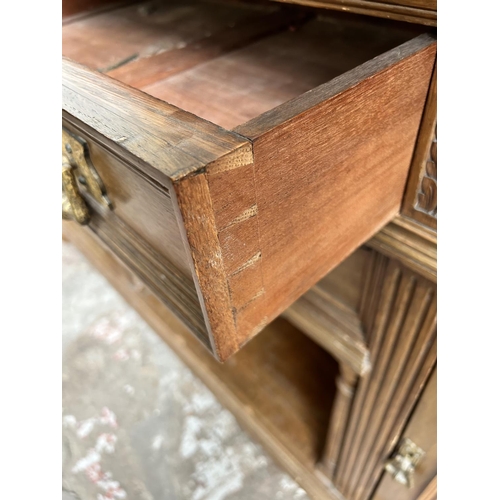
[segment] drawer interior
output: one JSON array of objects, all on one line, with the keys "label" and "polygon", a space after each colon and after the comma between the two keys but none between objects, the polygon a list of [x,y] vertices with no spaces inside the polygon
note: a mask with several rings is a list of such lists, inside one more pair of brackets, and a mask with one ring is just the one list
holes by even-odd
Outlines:
[{"label": "drawer interior", "polygon": [[232,129],[293,98],[298,96],[415,37],[422,29],[408,24],[369,19],[337,13],[321,13],[275,5],[265,5],[230,2],[189,0],[180,2],[143,2],[92,14],[66,23],[63,27],[63,55],[227,129]]}]

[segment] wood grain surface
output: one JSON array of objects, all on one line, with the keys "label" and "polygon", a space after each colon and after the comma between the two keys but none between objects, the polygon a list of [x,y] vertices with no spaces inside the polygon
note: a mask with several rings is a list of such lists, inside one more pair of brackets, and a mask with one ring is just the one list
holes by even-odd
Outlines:
[{"label": "wood grain surface", "polygon": [[[141,88],[146,92],[226,128],[231,129],[302,94],[407,41],[416,32],[397,25],[388,27],[367,22],[354,16],[336,16],[316,18],[289,30],[266,37],[247,46],[165,79],[159,79],[155,82]],[[242,129],[242,135],[253,134]]]},{"label": "wood grain surface", "polygon": [[203,309],[212,340],[214,353],[218,360],[225,360],[238,349],[236,326],[233,314],[230,292],[222,256],[207,178],[205,173],[189,178],[189,182],[176,183],[175,189],[179,211],[181,215],[186,236],[187,246],[191,253],[194,269]]},{"label": "wood grain surface", "polygon": [[426,488],[418,498],[418,500],[437,500],[437,474],[430,482]]},{"label": "wood grain surface", "polygon": [[[136,62],[175,50],[181,47],[197,43],[225,31],[233,31],[240,23],[250,22],[280,7],[274,4],[266,6],[232,2],[223,3],[215,1],[172,0],[168,2],[155,1],[137,2],[130,5],[89,16],[63,26],[62,33],[63,55],[82,64],[105,73],[124,66],[129,62]],[[93,40],[90,45],[87,40]]]},{"label": "wood grain surface", "polygon": [[435,55],[435,44],[430,37],[422,36],[361,66],[302,96],[285,104],[238,128],[238,132],[251,138],[253,142],[260,240],[262,255],[261,262],[266,300],[254,314],[254,324],[264,316],[270,321],[383,226],[398,213]]},{"label": "wood grain surface", "polygon": [[348,424],[353,399],[358,379],[357,374],[348,365],[340,364],[340,373],[337,377],[336,382],[337,391],[332,409],[325,446],[318,468],[328,479],[333,476],[337,463],[345,436],[345,431]]},{"label": "wood grain surface", "polygon": [[103,142],[119,156],[136,168],[142,169],[147,174],[168,184],[168,179],[175,180],[203,168],[209,163],[248,142],[241,137],[180,109],[67,59],[63,59],[63,117],[75,126],[92,134],[96,140]]},{"label": "wood grain surface", "polygon": [[330,353],[344,366],[348,367],[358,375],[365,375],[370,369],[369,352],[359,310],[361,299],[361,295],[367,275],[370,271],[371,253],[369,249],[363,247],[357,250],[282,313],[287,319],[303,331]]},{"label": "wood grain surface", "polygon": [[387,256],[396,258],[405,265],[429,280],[435,282],[437,281],[437,238],[435,232],[417,223],[413,220],[403,216],[396,216],[388,225],[383,228],[372,238],[366,244]]},{"label": "wood grain surface", "polygon": [[171,309],[173,313],[183,321],[197,338],[212,352],[213,348],[199,300],[196,287],[191,274],[187,275],[176,267],[173,263],[150,247],[146,242],[112,213],[106,213],[104,217],[99,213],[93,212],[89,228],[145,283],[156,294],[159,299]]},{"label": "wood grain surface", "polygon": [[68,0],[62,0],[62,13],[63,25],[68,24],[77,20],[81,20],[85,17],[91,16],[108,10],[113,10],[138,0]]},{"label": "wood grain surface", "polygon": [[[266,15],[259,15],[247,16],[237,22],[230,22],[222,29],[214,32],[201,29],[201,34],[206,33],[205,38],[177,43],[173,49],[160,51],[147,57],[138,57],[129,62],[107,72],[111,76],[121,81],[137,88],[144,88],[149,85],[214,59],[276,32],[284,29],[295,24],[306,16],[291,9],[283,10]],[[170,98],[165,99],[170,102]]]},{"label": "wood grain surface", "polygon": [[140,169],[134,168],[123,162],[107,148],[97,143],[91,135],[86,135],[63,120],[63,125],[71,131],[77,134],[87,142],[89,150],[90,160],[92,164],[106,188],[107,194],[112,204],[112,213],[124,223],[149,245],[169,260],[187,276],[191,276],[191,270],[188,257],[181,239],[175,211],[169,190],[161,184],[144,175]]},{"label": "wood grain surface", "polygon": [[[75,133],[88,139],[92,162],[107,187],[113,205],[110,211],[88,201],[93,215],[88,228],[65,222],[64,236],[75,243],[271,453],[314,499],[343,498],[331,482],[332,477],[349,500],[369,500],[383,475],[383,462],[395,449],[436,361],[435,239],[429,230],[404,216],[387,225],[399,212],[435,61],[436,39],[419,28],[337,13],[315,16],[282,9],[278,3],[244,5],[238,2],[189,2],[150,2],[88,14],[69,20],[62,31],[67,55],[114,78],[67,59],[63,61],[63,123]],[[432,0],[331,0],[296,0],[301,3],[431,24],[436,22]],[[296,325],[308,330],[309,338],[279,316],[316,283],[316,287],[287,312]],[[330,271],[352,255],[344,274]],[[419,197],[420,208],[433,201]],[[356,250],[368,239],[370,248]]]}]

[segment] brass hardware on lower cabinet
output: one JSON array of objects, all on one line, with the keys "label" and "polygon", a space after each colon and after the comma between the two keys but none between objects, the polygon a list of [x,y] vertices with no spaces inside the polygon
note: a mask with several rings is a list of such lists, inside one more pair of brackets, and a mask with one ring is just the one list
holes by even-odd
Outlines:
[{"label": "brass hardware on lower cabinet", "polygon": [[425,454],[426,453],[408,438],[404,438],[399,447],[395,456],[387,461],[385,465],[385,470],[399,483],[411,488],[413,485],[413,475],[416,466]]}]

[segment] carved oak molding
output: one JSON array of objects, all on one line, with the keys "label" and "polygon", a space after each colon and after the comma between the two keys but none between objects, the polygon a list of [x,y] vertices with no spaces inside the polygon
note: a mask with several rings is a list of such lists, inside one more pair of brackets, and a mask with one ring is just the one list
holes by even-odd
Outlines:
[{"label": "carved oak molding", "polygon": [[432,79],[426,104],[414,153],[402,208],[402,214],[434,230],[437,228],[437,100],[436,68]]},{"label": "carved oak molding", "polygon": [[434,134],[432,138],[427,160],[424,166],[420,186],[415,205],[416,209],[433,217],[437,218],[437,124],[434,128]]}]

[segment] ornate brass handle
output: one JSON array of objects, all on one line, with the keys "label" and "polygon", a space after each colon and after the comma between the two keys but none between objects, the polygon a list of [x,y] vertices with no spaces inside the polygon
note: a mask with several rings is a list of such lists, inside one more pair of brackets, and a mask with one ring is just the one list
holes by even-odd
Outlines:
[{"label": "ornate brass handle", "polygon": [[73,220],[83,225],[88,223],[90,219],[90,211],[84,198],[81,193],[80,189],[102,207],[110,209],[111,205],[102,182],[90,159],[87,142],[83,139],[63,128],[62,133],[62,218],[68,220]]},{"label": "ornate brass handle", "polygon": [[82,196],[79,192],[72,165],[67,157],[63,154],[62,159],[62,218],[68,220],[73,220],[83,225],[88,224],[90,217],[90,212]]}]

